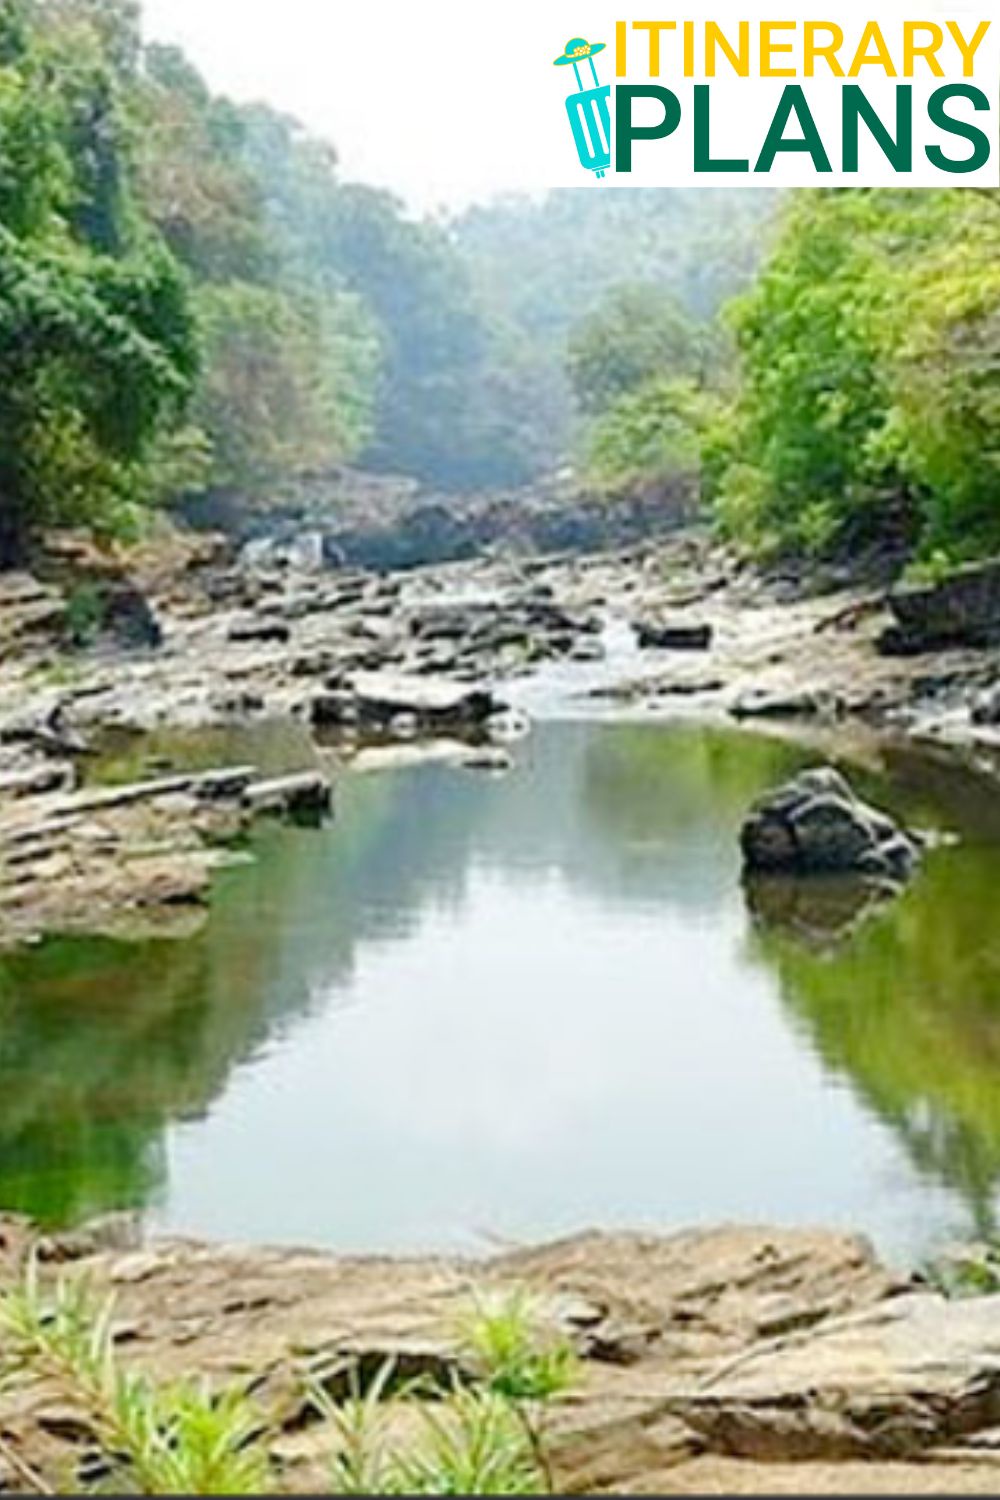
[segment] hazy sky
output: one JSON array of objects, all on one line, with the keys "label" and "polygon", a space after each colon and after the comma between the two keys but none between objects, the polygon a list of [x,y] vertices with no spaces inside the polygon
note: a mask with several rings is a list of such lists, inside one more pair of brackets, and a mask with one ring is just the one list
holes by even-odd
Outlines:
[{"label": "hazy sky", "polygon": [[[593,0],[575,5],[555,0],[540,35],[537,0],[509,0],[498,10],[461,0],[428,0],[421,5],[395,0],[143,0],[147,38],[181,43],[214,89],[241,100],[260,98],[298,117],[337,146],[344,176],[391,187],[418,209],[460,204],[495,191],[540,186],[553,177],[549,151],[565,158],[560,79],[550,65],[567,38],[594,10]],[[533,138],[542,149],[526,150],[523,143]],[[566,158],[567,169],[577,172],[575,160]]]},{"label": "hazy sky", "polygon": [[[394,0],[145,0],[147,36],[180,43],[216,90],[241,100],[262,99],[294,115],[338,148],[343,177],[391,187],[416,210],[456,207],[498,191],[537,190],[566,184],[603,192],[616,183],[614,173],[600,184],[578,162],[563,100],[574,87],[568,68],[552,66],[571,36],[613,44],[616,8],[606,0],[505,0],[501,8],[472,0]],[[752,156],[762,144],[784,84],[719,77],[712,90],[710,135],[716,156]],[[691,86],[678,82],[676,62],[668,82],[683,101],[683,122],[670,142],[645,146],[636,153],[631,177],[618,177],[621,185],[707,184],[693,175]],[[856,44],[873,9],[897,46],[909,0],[838,0],[837,16]],[[837,155],[841,102],[840,84],[818,76],[808,87],[817,122]],[[771,185],[816,185],[812,159],[795,153],[781,156],[768,181]],[[928,129],[923,98],[937,83],[930,75],[915,79],[918,167],[926,181],[941,184],[920,147]],[[864,81],[869,97],[886,119],[893,117],[896,83],[869,68]],[[865,136],[862,158],[865,182],[896,182],[892,169],[872,137]],[[923,14],[960,14],[983,0],[924,0]],[[993,28],[982,56],[984,78],[997,78],[999,30]],[[710,14],[736,34],[736,0],[713,0]],[[813,0],[785,0],[781,14],[800,18],[814,11]],[[614,82],[612,46],[597,59],[600,84]],[[995,185],[997,167],[989,164],[980,175]],[[659,123],[661,106],[650,101],[651,123]],[[733,184],[747,186],[748,176],[735,175]],[[716,175],[712,185],[725,185],[729,175]],[[636,123],[647,123],[636,105]]]}]

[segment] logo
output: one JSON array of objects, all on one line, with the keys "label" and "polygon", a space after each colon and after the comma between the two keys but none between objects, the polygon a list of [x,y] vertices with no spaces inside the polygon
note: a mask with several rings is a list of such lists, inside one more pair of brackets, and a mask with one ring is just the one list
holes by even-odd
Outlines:
[{"label": "logo", "polygon": [[[603,179],[611,164],[610,84],[601,87],[593,57],[605,48],[606,43],[590,43],[582,38],[574,38],[567,42],[563,54],[555,60],[554,66],[573,66],[578,90],[566,98],[566,107],[581,167],[595,174],[596,178]],[[579,69],[584,62],[589,64],[593,85],[588,89]]]}]

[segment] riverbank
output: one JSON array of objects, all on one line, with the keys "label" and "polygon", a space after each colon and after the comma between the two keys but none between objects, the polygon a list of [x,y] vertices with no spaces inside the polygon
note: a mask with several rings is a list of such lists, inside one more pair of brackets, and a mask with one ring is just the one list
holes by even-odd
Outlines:
[{"label": "riverbank", "polygon": [[[340,1258],[298,1249],[255,1249],[181,1241],[139,1244],[130,1220],[114,1219],[75,1235],[40,1240],[23,1221],[4,1220],[0,1277],[15,1280],[30,1248],[40,1255],[43,1275],[86,1276],[96,1295],[114,1294],[116,1345],[126,1366],[151,1371],[160,1380],[197,1376],[252,1391],[283,1489],[322,1492],[334,1436],[309,1418],[303,1382],[313,1372],[353,1364],[369,1372],[388,1358],[442,1386],[466,1374],[457,1325],[473,1294],[523,1287],[575,1345],[582,1365],[578,1387],[555,1411],[549,1445],[558,1488],[580,1493],[994,1493],[1000,1476],[995,1434],[1000,1296],[956,1302],[882,1267],[864,1241],[834,1232],[753,1228],[699,1230],[667,1236],[592,1233],[475,1262],[441,1258]],[[13,1484],[8,1449],[49,1481],[79,1471],[88,1450],[87,1420],[44,1384],[5,1390],[0,1415],[8,1457],[0,1459],[5,1484]]]},{"label": "riverbank", "polygon": [[[894,734],[960,748],[991,768],[1000,733],[981,706],[1000,677],[1000,648],[949,642],[899,656],[883,649],[893,623],[885,592],[751,572],[701,534],[693,533],[618,553],[523,560],[487,559],[393,574],[298,568],[273,560],[233,562],[217,544],[195,537],[98,573],[81,586],[64,568],[59,585],[9,573],[0,580],[0,846],[0,948],[56,932],[189,931],[202,910],[215,868],[232,857],[232,841],[259,815],[321,814],[339,772],[375,748],[392,762],[433,741],[474,767],[502,770],[507,739],[524,728],[520,711],[706,716],[785,726],[820,740]],[[242,727],[284,725],[282,756],[266,769],[225,757],[225,746]],[[216,736],[215,757],[201,750],[195,779],[183,739]],[[90,610],[85,646],[67,649],[84,597]],[[111,745],[118,755],[115,792],[97,787]]]}]

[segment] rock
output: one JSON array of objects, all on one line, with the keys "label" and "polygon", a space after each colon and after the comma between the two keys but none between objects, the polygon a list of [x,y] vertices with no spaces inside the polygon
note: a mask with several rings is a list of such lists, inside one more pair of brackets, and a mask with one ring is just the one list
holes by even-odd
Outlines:
[{"label": "rock", "polygon": [[228,629],[228,639],[234,643],[266,642],[287,643],[291,635],[291,628],[287,622],[280,619],[257,617],[251,617],[234,621]]},{"label": "rock", "polygon": [[995,684],[982,692],[975,700],[971,709],[970,716],[973,723],[980,726],[1000,726],[1000,684]]},{"label": "rock", "polygon": [[712,645],[713,633],[712,625],[705,623],[690,623],[678,620],[672,621],[640,620],[634,625],[639,649],[706,650]]},{"label": "rock", "polygon": [[47,762],[0,773],[0,800],[7,798],[22,798],[60,791],[70,791],[76,786],[76,768],[71,762]]},{"label": "rock", "polygon": [[754,689],[740,694],[729,706],[729,714],[738,720],[753,718],[772,718],[835,717],[839,707],[838,700],[828,693],[806,689],[789,693],[773,692]]},{"label": "rock", "polygon": [[59,591],[42,584],[31,575],[24,573],[0,573],[0,644],[5,651],[16,645],[56,643],[62,636],[65,628],[66,602]]},{"label": "rock", "polygon": [[73,757],[87,754],[90,748],[86,739],[70,721],[66,705],[57,699],[42,706],[0,721],[0,744],[23,745],[50,755],[61,757]]},{"label": "rock", "polygon": [[311,716],[314,724],[321,726],[352,724],[382,731],[389,729],[400,715],[410,715],[420,729],[471,728],[485,723],[503,707],[489,690],[424,676],[389,673],[360,673],[351,679],[348,686],[319,696],[313,700]]},{"label": "rock", "polygon": [[747,870],[797,873],[852,873],[898,881],[910,875],[920,853],[917,841],[898,827],[889,817],[860,800],[842,775],[831,767],[807,771],[757,801],[741,829],[741,845]]},{"label": "rock", "polygon": [[505,774],[513,768],[514,762],[509,752],[500,746],[480,746],[465,752],[459,757],[458,764],[464,769],[497,774]]},{"label": "rock", "polygon": [[754,1459],[803,1460],[916,1456],[935,1446],[949,1445],[996,1424],[1000,1381],[1000,1295],[951,1302],[933,1293],[914,1293],[829,1323],[818,1330],[750,1350],[738,1366],[669,1403],[671,1411],[695,1430],[711,1450]]},{"label": "rock", "polygon": [[101,629],[103,634],[111,636],[124,647],[158,649],[163,643],[163,628],[148,598],[136,585],[125,579],[104,584],[100,589]]},{"label": "rock", "polygon": [[[706,1424],[698,1388],[766,1341],[799,1329],[818,1339],[831,1320],[882,1307],[897,1283],[854,1236],[816,1231],[747,1228],[655,1235],[589,1234],[473,1262],[441,1257],[396,1259],[168,1241],[130,1250],[101,1248],[78,1264],[98,1299],[113,1293],[121,1359],[128,1368],[152,1370],[164,1383],[195,1376],[219,1385],[249,1386],[281,1458],[293,1462],[308,1429],[304,1375],[330,1382],[336,1396],[349,1390],[344,1371],[355,1367],[361,1380],[396,1357],[401,1375],[423,1375],[440,1388],[472,1372],[457,1332],[476,1295],[525,1289],[546,1322],[559,1328],[575,1344],[584,1367],[577,1393],[553,1410],[550,1438],[558,1493],[578,1493],[588,1478],[609,1493],[637,1493],[652,1468],[681,1465],[711,1442],[671,1408],[691,1406],[693,1423]],[[0,1422],[6,1443],[48,1475],[61,1475],[79,1434],[47,1418],[65,1400],[57,1386],[44,1380],[31,1387],[6,1383],[0,1391]],[[13,1276],[31,1250],[31,1236],[14,1221],[0,1242],[4,1279]],[[297,1468],[294,1488],[313,1492],[327,1478],[329,1442],[311,1450],[312,1467]]]},{"label": "rock", "polygon": [[935,585],[901,587],[889,594],[888,605],[897,623],[885,630],[877,643],[883,654],[894,655],[914,654],[957,645],[984,647],[1000,638],[1000,558],[959,568]]},{"label": "rock", "polygon": [[332,790],[329,780],[319,771],[307,771],[255,782],[246,788],[242,795],[243,804],[254,814],[277,814],[311,819],[324,817],[330,812],[332,805]]}]

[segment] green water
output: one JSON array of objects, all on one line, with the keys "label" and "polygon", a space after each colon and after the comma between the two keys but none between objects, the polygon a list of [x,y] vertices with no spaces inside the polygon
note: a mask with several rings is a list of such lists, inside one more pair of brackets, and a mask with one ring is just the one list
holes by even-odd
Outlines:
[{"label": "green water", "polygon": [[485,1247],[495,1238],[529,1239],[595,1224],[661,1227],[725,1220],[837,1223],[869,1231],[890,1254],[918,1256],[940,1240],[993,1229],[1000,1185],[1000,935],[994,910],[1000,872],[1000,799],[986,781],[907,751],[886,752],[878,770],[852,773],[864,791],[913,820],[959,831],[961,843],[934,851],[904,898],[865,915],[855,887],[742,887],[736,838],[742,813],[756,793],[816,756],[779,740],[703,727],[543,724],[517,750],[517,769],[501,779],[435,765],[341,780],[336,821],[323,832],[269,826],[254,840],[255,861],[222,876],[204,930],[184,942],[55,942],[0,963],[0,1204],[61,1224],[116,1207],[143,1206],[156,1226],[249,1239],[320,1243],[342,1248]]}]

